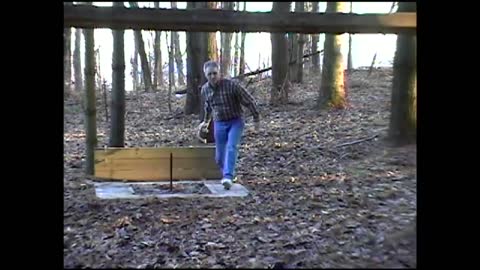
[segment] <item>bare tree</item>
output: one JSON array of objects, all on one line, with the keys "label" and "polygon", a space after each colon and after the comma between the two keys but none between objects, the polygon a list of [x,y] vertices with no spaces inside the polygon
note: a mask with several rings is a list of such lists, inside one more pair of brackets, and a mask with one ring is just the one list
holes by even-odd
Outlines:
[{"label": "bare tree", "polygon": [[[151,74],[149,65],[147,57],[145,51],[145,47],[142,35],[141,30],[134,30],[135,42],[138,52],[140,56],[140,60],[142,69],[143,79],[145,86],[145,91],[150,91],[154,88],[152,88]],[[130,6],[134,8],[138,8],[138,6],[136,2],[129,2]]]},{"label": "bare tree", "polygon": [[172,35],[173,35],[174,47],[173,45],[174,51],[174,56],[177,68],[178,79],[179,85],[185,85],[185,77],[183,69],[184,69],[182,55],[179,38],[179,33],[177,32],[173,32]]},{"label": "bare tree", "polygon": [[[315,54],[312,58],[312,70],[314,74],[319,74],[320,70],[320,54]],[[316,34],[312,35],[312,53],[318,51],[319,35],[320,34]],[[317,2],[312,2],[312,12],[314,13],[318,13],[319,11],[319,3]]]},{"label": "bare tree", "polygon": [[[393,69],[394,74],[392,86],[391,113],[388,135],[390,140],[397,146],[416,142],[416,133],[417,123],[416,108],[417,104],[416,99],[417,95],[416,68],[416,61],[417,57],[416,48],[416,36],[409,34],[397,34],[397,47],[394,58]],[[399,2],[397,12],[416,12],[416,2]]]},{"label": "bare tree", "polygon": [[175,83],[174,68],[174,52],[173,44],[174,46],[173,37],[173,32],[170,32],[171,40],[170,45],[169,47],[168,38],[168,32],[165,32],[165,37],[167,48],[167,52],[169,56],[168,67],[169,65],[168,80],[168,108],[170,113],[171,111],[171,91],[172,87]]},{"label": "bare tree", "polygon": [[[95,63],[94,46],[95,48],[94,39],[94,29],[84,29],[85,43],[85,88],[86,90],[85,107],[86,146],[86,175],[94,175],[94,150],[97,144],[96,115],[95,81]],[[92,2],[87,2],[87,4],[92,4]]]},{"label": "bare tree", "polygon": [[[221,55],[221,71],[225,77],[231,77],[231,47],[232,33],[228,32],[229,33],[221,33],[222,40]],[[233,2],[222,2],[222,9],[227,10],[233,10],[234,8]]]},{"label": "bare tree", "polygon": [[[208,33],[202,32],[187,32],[187,95],[185,105],[185,114],[200,114],[201,118],[203,115],[203,109],[201,111],[200,88],[206,80],[203,71],[203,63],[208,60],[209,46],[209,38]],[[207,2],[187,2],[187,9],[207,8]]]},{"label": "bare tree", "polygon": [[[217,45],[216,32],[209,32],[208,34],[207,32],[208,38],[208,59],[213,60],[219,62],[220,60],[218,47]],[[218,7],[218,2],[206,2],[207,7],[210,9],[217,9]]]},{"label": "bare tree", "polygon": [[[125,117],[125,69],[124,36],[124,29],[119,29],[117,30],[112,30],[113,40],[112,67],[112,92],[111,111],[112,115],[111,120],[111,126],[109,140],[109,147],[124,147]],[[123,2],[113,2],[113,7],[124,7]]]},{"label": "bare tree", "polygon": [[[174,55],[177,68],[178,80],[179,85],[185,85],[185,76],[183,70],[183,64],[182,55],[179,38],[179,33],[175,31],[176,32],[172,32],[172,36],[174,43],[173,47],[174,49]],[[176,9],[177,7],[176,2],[171,2],[171,7]]]},{"label": "bare tree", "polygon": [[94,51],[96,62],[96,89],[100,90],[101,88],[102,90],[102,83],[101,66],[100,50],[100,46]]},{"label": "bare tree", "polygon": [[[241,35],[240,55],[239,68],[239,75],[244,74],[245,72],[245,44],[246,32],[242,32]],[[243,2],[244,6],[243,7],[243,11],[246,11],[246,8],[247,2]]]},{"label": "bare tree", "polygon": [[69,94],[70,94],[72,89],[71,88],[72,63],[71,58],[72,58],[71,49],[71,29],[70,27],[66,27],[65,29],[64,27],[64,91]]},{"label": "bare tree", "polygon": [[[323,66],[322,75],[322,82],[320,88],[318,102],[319,107],[341,108],[345,108],[347,104],[346,99],[346,95],[344,81],[344,70],[343,57],[341,51],[341,36],[334,34],[325,34]],[[345,2],[327,2],[326,13],[345,12]]]},{"label": "bare tree", "polygon": [[[286,33],[271,33],[272,51],[272,87],[271,92],[270,103],[274,105],[288,102],[288,91],[289,87],[288,70],[288,62],[289,64],[287,41]],[[291,2],[273,2],[272,9],[272,13],[276,13],[280,16],[290,11]]]},{"label": "bare tree", "polygon": [[81,45],[81,40],[82,30],[80,29],[75,29],[75,45],[73,57],[74,76],[75,82],[75,90],[78,94],[79,93],[84,90],[83,89],[83,82],[81,66],[81,57],[80,53],[81,49],[80,47]]},{"label": "bare tree", "polygon": [[[350,74],[353,68],[352,59],[352,34],[349,33],[348,35],[349,39],[348,44],[348,55],[347,66],[348,74]],[[350,2],[350,13],[353,13],[353,2]]]},{"label": "bare tree", "polygon": [[[233,68],[234,76],[237,76],[238,74],[239,54],[240,49],[239,46],[240,32],[235,32],[234,34],[235,38],[234,51],[234,57]],[[240,10],[239,6],[240,2],[235,2],[235,10],[239,11]]]},{"label": "bare tree", "polygon": [[[298,46],[297,44],[296,60],[297,58],[296,66],[297,66],[296,70],[295,79],[294,81],[298,83],[302,83],[303,81],[303,58],[304,52],[303,54],[304,49],[305,39],[305,34],[297,34],[298,40],[297,38]],[[295,2],[295,12],[304,12],[305,10],[305,2]]]},{"label": "bare tree", "polygon": [[[161,41],[161,31],[155,31],[154,46],[154,80],[153,84],[156,90],[158,86],[164,86],[163,81],[162,56],[160,43]],[[159,7],[159,2],[154,2],[154,6],[157,10]]]},{"label": "bare tree", "polygon": [[168,52],[169,59],[168,63],[169,71],[169,85],[174,86],[175,84],[175,79],[174,60],[174,44],[173,31],[170,31],[170,44],[169,44],[167,31],[166,34],[166,39],[165,39]]},{"label": "bare tree", "polygon": [[295,63],[297,63],[297,54],[298,48],[297,50],[298,44],[298,34],[289,32],[291,33],[288,33],[288,50],[289,62],[292,62],[296,64],[291,65],[289,65],[289,72],[288,70],[289,75],[289,79],[292,83],[296,81],[296,77],[298,65]]}]

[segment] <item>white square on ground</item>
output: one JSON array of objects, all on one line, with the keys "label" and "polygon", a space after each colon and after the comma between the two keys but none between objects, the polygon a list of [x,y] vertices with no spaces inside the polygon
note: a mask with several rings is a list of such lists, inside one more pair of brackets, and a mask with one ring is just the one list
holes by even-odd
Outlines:
[{"label": "white square on ground", "polygon": [[207,181],[177,181],[172,184],[197,184],[201,183],[205,185],[211,193],[209,194],[195,194],[179,192],[175,192],[166,194],[155,194],[153,187],[152,192],[148,194],[136,194],[132,186],[137,185],[158,185],[167,186],[164,188],[169,188],[170,182],[92,182],[95,187],[96,196],[101,199],[129,199],[153,197],[162,198],[171,198],[178,197],[182,198],[201,197],[241,197],[248,196],[249,192],[245,187],[235,182],[229,190],[225,190],[223,186],[220,182],[220,180],[209,180]]}]

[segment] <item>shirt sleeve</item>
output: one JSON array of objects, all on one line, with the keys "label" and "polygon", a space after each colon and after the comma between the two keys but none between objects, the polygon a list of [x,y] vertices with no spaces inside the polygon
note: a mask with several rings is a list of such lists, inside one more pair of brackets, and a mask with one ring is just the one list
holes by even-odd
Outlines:
[{"label": "shirt sleeve", "polygon": [[255,100],[253,96],[243,87],[239,84],[238,83],[234,83],[233,82],[235,91],[238,93],[240,100],[241,104],[246,107],[251,111],[254,121],[257,122],[259,121],[259,114],[257,105]]},{"label": "shirt sleeve", "polygon": [[204,87],[202,87],[201,91],[201,95],[204,102],[203,106],[204,110],[204,113],[203,122],[207,122],[211,117],[211,107],[208,101],[206,92],[206,88]]}]

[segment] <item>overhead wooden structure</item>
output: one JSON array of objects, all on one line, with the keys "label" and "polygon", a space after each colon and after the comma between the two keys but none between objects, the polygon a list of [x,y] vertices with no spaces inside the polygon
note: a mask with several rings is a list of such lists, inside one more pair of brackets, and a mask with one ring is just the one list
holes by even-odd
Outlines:
[{"label": "overhead wooden structure", "polygon": [[291,32],[311,34],[318,33],[391,33],[395,34],[402,33],[416,33],[416,13],[369,14],[292,12],[288,14],[279,15],[271,12],[247,12],[224,10],[200,9],[191,10],[175,9],[136,8],[116,7],[101,7],[81,5],[64,5],[64,27],[95,28],[128,29],[185,31],[194,32],[213,32],[217,31],[226,32]]}]

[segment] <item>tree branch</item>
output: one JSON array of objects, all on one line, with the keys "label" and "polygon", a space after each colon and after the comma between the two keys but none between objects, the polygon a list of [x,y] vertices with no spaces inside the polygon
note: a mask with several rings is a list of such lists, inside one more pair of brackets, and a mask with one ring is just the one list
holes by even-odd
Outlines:
[{"label": "tree branch", "polygon": [[376,135],[363,139],[351,142],[345,143],[335,146],[336,148],[350,145],[357,144],[362,142],[371,140],[379,136],[377,133]]},{"label": "tree branch", "polygon": [[[269,67],[267,68],[266,68],[254,71],[236,76],[237,77],[233,77],[230,79],[240,79],[244,77],[260,74],[271,70],[272,68],[273,67]],[[189,88],[180,90],[173,92],[177,95],[183,95],[187,93],[188,89]],[[316,52],[304,55],[303,58],[307,58],[314,55],[318,54],[323,53],[324,50],[321,50]],[[290,62],[289,65],[292,65],[296,64],[296,60]]]}]

